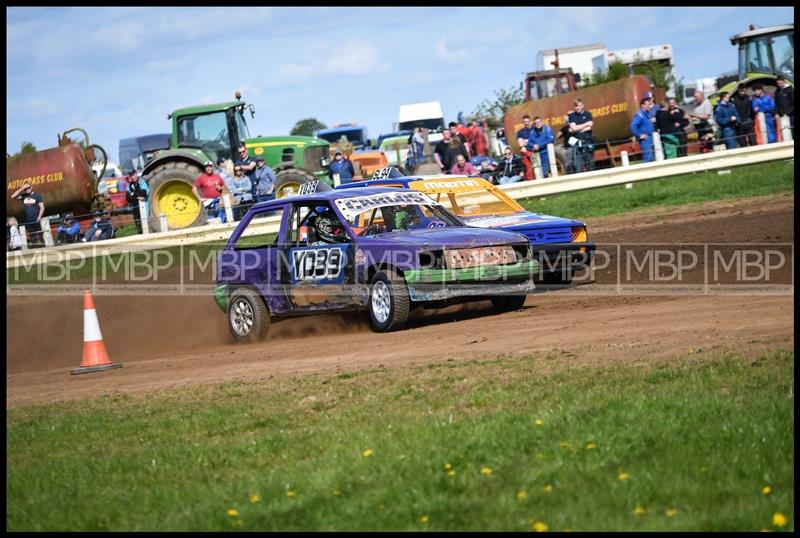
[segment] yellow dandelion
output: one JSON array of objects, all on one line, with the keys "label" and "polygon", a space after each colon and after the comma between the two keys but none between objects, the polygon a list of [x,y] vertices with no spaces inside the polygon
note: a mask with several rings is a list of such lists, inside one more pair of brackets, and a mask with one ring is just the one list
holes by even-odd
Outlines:
[{"label": "yellow dandelion", "polygon": [[572,448],[572,445],[569,443],[565,442],[561,442],[560,445],[561,448],[566,449]]},{"label": "yellow dandelion", "polygon": [[491,475],[492,473],[492,469],[489,467],[482,467],[480,471],[481,474],[487,476]]},{"label": "yellow dandelion", "polygon": [[665,510],[665,513],[667,517],[674,517],[676,514],[677,516],[678,511],[677,509],[670,508]]},{"label": "yellow dandelion", "polygon": [[535,425],[538,426],[542,426],[544,423],[545,422],[541,419],[537,418],[535,421]]},{"label": "yellow dandelion", "polygon": [[229,508],[227,512],[227,515],[231,517],[238,517],[239,515],[239,511],[233,508]]},{"label": "yellow dandelion", "polygon": [[286,496],[289,497],[296,497],[297,495],[296,491],[290,490],[286,492]]},{"label": "yellow dandelion", "polygon": [[340,490],[334,490],[331,492],[333,496],[341,496],[342,494]]},{"label": "yellow dandelion", "polygon": [[405,459],[406,456],[403,454],[401,454],[398,459],[401,460]]},{"label": "yellow dandelion", "polygon": [[252,503],[256,503],[260,501],[261,500],[261,496],[257,494],[250,494],[249,497],[250,502]]},{"label": "yellow dandelion", "polygon": [[531,524],[531,528],[536,532],[546,532],[549,530],[549,526],[545,523],[540,521],[533,521]]},{"label": "yellow dandelion", "polygon": [[516,494],[516,499],[519,500],[523,500],[527,499],[528,495],[526,491],[522,490],[518,490]]},{"label": "yellow dandelion", "polygon": [[774,525],[778,527],[783,527],[786,525],[787,521],[786,517],[781,513],[776,512],[773,516],[772,520]]},{"label": "yellow dandelion", "polygon": [[585,448],[588,450],[593,450],[597,448],[597,445],[594,443],[590,442],[589,444],[588,442]]},{"label": "yellow dandelion", "polygon": [[429,516],[427,515],[422,515],[419,519],[420,522],[424,524],[427,524],[429,520]]},{"label": "yellow dandelion", "polygon": [[629,479],[630,477],[630,475],[626,472],[620,472],[618,476],[618,480],[623,481],[625,481]]},{"label": "yellow dandelion", "polygon": [[543,490],[547,493],[551,493],[553,489],[553,486],[550,484],[548,484],[544,486]]},{"label": "yellow dandelion", "polygon": [[540,452],[538,453],[536,453],[535,458],[539,460],[544,460],[545,458],[545,454]]},{"label": "yellow dandelion", "polygon": [[447,471],[447,476],[452,477],[456,475],[456,471],[453,469],[451,469]]},{"label": "yellow dandelion", "polygon": [[372,449],[366,449],[362,452],[362,456],[366,458],[366,457],[370,457],[373,456],[374,453]]},{"label": "yellow dandelion", "polygon": [[453,468],[452,464],[448,463],[444,465],[444,469],[447,471],[451,470]]},{"label": "yellow dandelion", "polygon": [[771,487],[769,486],[764,486],[761,491],[763,493],[761,494],[767,495],[771,494]]},{"label": "yellow dandelion", "polygon": [[633,513],[637,515],[641,515],[645,513],[646,511],[646,509],[638,505],[634,508]]}]

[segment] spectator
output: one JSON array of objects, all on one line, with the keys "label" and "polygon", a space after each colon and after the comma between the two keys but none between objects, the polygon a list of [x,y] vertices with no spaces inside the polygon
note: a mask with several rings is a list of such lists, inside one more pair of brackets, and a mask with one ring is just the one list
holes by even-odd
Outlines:
[{"label": "spectator", "polygon": [[145,219],[149,214],[147,204],[148,192],[149,188],[146,181],[138,175],[137,170],[132,170],[129,174],[129,181],[126,193],[126,199],[133,214],[134,220],[138,233],[142,234],[142,228],[141,217],[139,202],[145,202]]},{"label": "spectator", "polygon": [[496,174],[498,178],[497,183],[502,185],[517,182],[521,180],[524,169],[521,158],[513,153],[510,147],[506,147],[503,156],[498,164],[497,168],[498,172]]},{"label": "spectator", "polygon": [[[220,203],[220,197],[225,187],[225,184],[221,176],[214,171],[214,164],[210,161],[204,162],[204,172],[197,177],[192,188],[194,194],[198,198],[209,213],[216,212],[216,216],[221,222],[225,222],[225,212]],[[237,165],[233,168],[243,168]]]},{"label": "spectator", "polygon": [[495,160],[487,156],[475,156],[469,161],[477,170],[479,176],[491,182],[498,163]]},{"label": "spectator", "polygon": [[231,184],[232,176],[228,172],[227,161],[224,157],[219,157],[217,160],[217,167],[218,173],[227,187]]},{"label": "spectator", "polygon": [[101,213],[96,214],[93,221],[82,240],[84,242],[91,242],[113,238],[114,234],[114,229],[110,219],[110,215],[106,210]]},{"label": "spectator", "polygon": [[469,128],[470,138],[469,142],[471,151],[473,156],[488,156],[488,145],[485,133],[481,128],[476,119],[469,123],[470,124]]},{"label": "spectator", "polygon": [[522,117],[523,127],[517,131],[517,141],[520,148],[521,157],[524,168],[524,176],[526,180],[534,179],[531,160],[531,153],[527,148],[527,144],[532,128],[530,116],[526,114]]},{"label": "spectator", "polygon": [[739,84],[736,93],[730,98],[736,108],[738,120],[736,126],[739,144],[743,146],[752,146],[756,145],[754,129],[754,116],[752,106],[752,98],[746,91],[744,84]]},{"label": "spectator", "polygon": [[328,175],[334,182],[334,184],[346,184],[352,182],[355,174],[353,165],[349,159],[345,158],[341,151],[335,151],[334,160],[330,163]]},{"label": "spectator", "polygon": [[62,223],[56,229],[56,244],[74,243],[79,241],[80,231],[80,223],[74,219],[73,213],[69,212],[64,215]]},{"label": "spectator", "polygon": [[573,168],[576,172],[590,171],[594,169],[593,157],[594,147],[593,124],[593,118],[590,111],[585,110],[585,106],[581,99],[577,98],[574,102],[574,110],[568,116],[569,130],[572,138],[574,138],[574,144],[569,144],[570,138],[565,139],[570,148],[568,152],[571,158],[567,159],[572,162]]},{"label": "spectator", "polygon": [[44,243],[42,235],[42,230],[40,221],[45,211],[45,206],[42,195],[34,190],[32,186],[29,182],[25,182],[21,187],[11,194],[11,199],[18,199],[23,203],[25,211],[25,225],[28,242],[29,247],[42,246]]},{"label": "spectator", "polygon": [[646,98],[640,99],[640,109],[634,117],[630,125],[630,129],[632,133],[640,143],[643,162],[650,162],[654,160],[652,134],[654,130],[654,126],[649,117],[649,111],[652,106],[652,101]]},{"label": "spectator", "polygon": [[[648,115],[654,125],[655,125],[656,121],[656,116],[658,112],[662,109],[660,104],[656,103],[653,91],[646,91],[643,96],[645,99],[649,99],[654,104],[648,112]],[[651,85],[651,89],[654,87]]]},{"label": "spectator", "polygon": [[244,144],[240,143],[238,150],[239,155],[237,160],[234,163],[234,170],[236,165],[240,165],[243,169],[243,173],[249,178],[252,185],[255,181],[255,176],[256,162],[250,157]]},{"label": "spectator", "polygon": [[677,107],[677,103],[674,98],[670,98],[667,103],[667,106],[658,111],[656,115],[656,128],[660,133],[664,149],[665,157],[669,159],[681,156],[681,146],[685,144],[686,136],[682,126],[687,125],[689,121],[682,110]]},{"label": "spectator", "polygon": [[778,87],[775,94],[775,104],[777,116],[789,116],[790,127],[793,129],[794,125],[794,115],[793,110],[794,92],[793,88],[787,84],[785,79],[782,75],[778,75],[776,82]]},{"label": "spectator", "polygon": [[533,127],[530,132],[526,148],[534,152],[538,153],[541,165],[543,177],[549,177],[550,169],[549,157],[547,149],[547,145],[554,142],[554,135],[549,125],[545,125],[540,116],[534,117]]},{"label": "spectator", "polygon": [[684,128],[690,124],[690,119],[684,110],[678,107],[677,101],[675,97],[669,97],[667,101],[667,111],[669,122],[672,126],[667,132],[676,136],[678,140],[677,157],[687,156],[688,138]]},{"label": "spectator", "polygon": [[730,100],[730,96],[728,92],[721,92],[720,96],[720,100],[717,105],[715,112],[715,119],[721,130],[721,137],[727,149],[734,149],[738,147],[736,139],[736,125],[737,121],[735,105]]},{"label": "spectator", "polygon": [[453,136],[451,129],[443,132],[443,139],[436,146],[434,155],[443,172],[449,171],[456,162],[456,155],[462,155],[465,159],[470,158],[466,148],[461,142],[459,136]]},{"label": "spectator", "polygon": [[461,123],[450,122],[448,127],[453,138],[457,138],[466,150],[467,154],[466,158],[469,159],[472,155],[472,149],[470,146],[470,130]]},{"label": "spectator", "polygon": [[477,169],[469,162],[467,162],[466,157],[462,154],[456,154],[456,164],[454,164],[450,172],[451,174],[460,175],[474,176],[478,175]]},{"label": "spectator", "polygon": [[247,207],[243,204],[249,204],[253,200],[251,180],[245,175],[242,167],[237,164],[234,168],[234,177],[231,181],[229,189],[233,197],[233,201],[236,207],[233,208],[234,220],[239,220],[246,211]]},{"label": "spectator", "polygon": [[695,107],[694,111],[690,116],[693,122],[701,144],[701,152],[709,152],[713,150],[712,143],[714,137],[713,128],[713,108],[709,101],[704,97],[704,93],[699,90],[694,91]]},{"label": "spectator", "polygon": [[409,171],[413,170],[417,165],[425,162],[424,149],[425,139],[423,129],[421,126],[412,131],[408,139],[409,149],[406,160],[406,166]]},{"label": "spectator", "polygon": [[7,251],[14,251],[22,249],[22,241],[18,226],[18,222],[16,218],[12,216],[7,216]]},{"label": "spectator", "polygon": [[563,152],[566,168],[566,174],[571,174],[575,172],[572,147],[569,142],[572,137],[569,124],[567,122],[560,130],[558,137],[562,140]]},{"label": "spectator", "polygon": [[256,169],[255,173],[256,181],[254,188],[256,202],[261,202],[271,200],[275,198],[274,190],[277,178],[272,168],[265,164],[265,159],[259,155],[256,160]]},{"label": "spectator", "polygon": [[777,138],[775,126],[774,116],[776,108],[775,102],[771,96],[764,93],[762,84],[754,84],[753,89],[754,94],[752,100],[753,110],[755,114],[762,112],[764,113],[767,132],[767,142],[772,143],[776,142]]}]

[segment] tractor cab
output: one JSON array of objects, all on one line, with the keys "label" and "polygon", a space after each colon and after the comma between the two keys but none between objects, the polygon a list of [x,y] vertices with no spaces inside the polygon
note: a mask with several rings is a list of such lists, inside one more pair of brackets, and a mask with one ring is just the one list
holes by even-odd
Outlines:
[{"label": "tractor cab", "polygon": [[758,75],[783,75],[793,86],[794,76],[794,49],[793,40],[794,24],[761,28],[756,28],[751,24],[749,31],[735,35],[730,38],[732,45],[738,46],[739,54],[738,71],[739,80],[746,80]]},{"label": "tractor cab", "polygon": [[524,82],[525,96],[525,101],[536,100],[553,97],[571,92],[576,89],[576,78],[570,67],[566,69],[555,69],[532,72],[527,74]]},{"label": "tractor cab", "polygon": [[[214,162],[221,157],[227,159],[236,159],[236,149],[239,143],[243,143],[251,137],[244,116],[245,104],[237,101],[228,103],[205,106],[201,106],[178,110],[171,116],[174,122],[173,137],[173,148],[188,148],[200,150]],[[254,117],[254,110],[253,105],[249,105],[250,112]]]}]

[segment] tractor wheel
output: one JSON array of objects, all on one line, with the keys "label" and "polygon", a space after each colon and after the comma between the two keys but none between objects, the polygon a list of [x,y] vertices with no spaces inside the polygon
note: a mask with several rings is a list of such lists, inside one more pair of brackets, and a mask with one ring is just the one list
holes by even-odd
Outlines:
[{"label": "tractor wheel", "polygon": [[[276,199],[292,196],[298,193],[301,185],[317,180],[312,174],[303,170],[294,168],[289,168],[276,173],[275,194]],[[320,180],[316,190],[319,192],[331,190],[331,186]]]},{"label": "tractor wheel", "polygon": [[160,214],[166,215],[168,230],[181,229],[206,224],[207,212],[193,192],[192,187],[201,170],[193,165],[181,162],[172,162],[158,168],[149,175],[150,228],[156,232],[165,231],[161,229]]}]

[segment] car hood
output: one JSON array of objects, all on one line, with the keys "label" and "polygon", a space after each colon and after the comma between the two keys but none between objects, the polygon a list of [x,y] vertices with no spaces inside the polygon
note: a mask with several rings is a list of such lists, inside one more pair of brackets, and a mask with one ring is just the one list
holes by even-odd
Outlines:
[{"label": "car hood", "polygon": [[399,231],[390,232],[371,238],[378,241],[390,241],[394,243],[400,243],[423,248],[457,248],[481,246],[490,246],[514,243],[526,242],[528,238],[519,234],[501,230],[485,229],[478,229],[468,226],[462,227],[449,227],[445,228]]},{"label": "car hood", "polygon": [[520,212],[509,215],[499,216],[461,217],[463,221],[472,226],[483,228],[488,228],[510,230],[522,232],[531,229],[540,229],[554,227],[577,226],[584,225],[583,222],[565,218],[529,212]]}]

